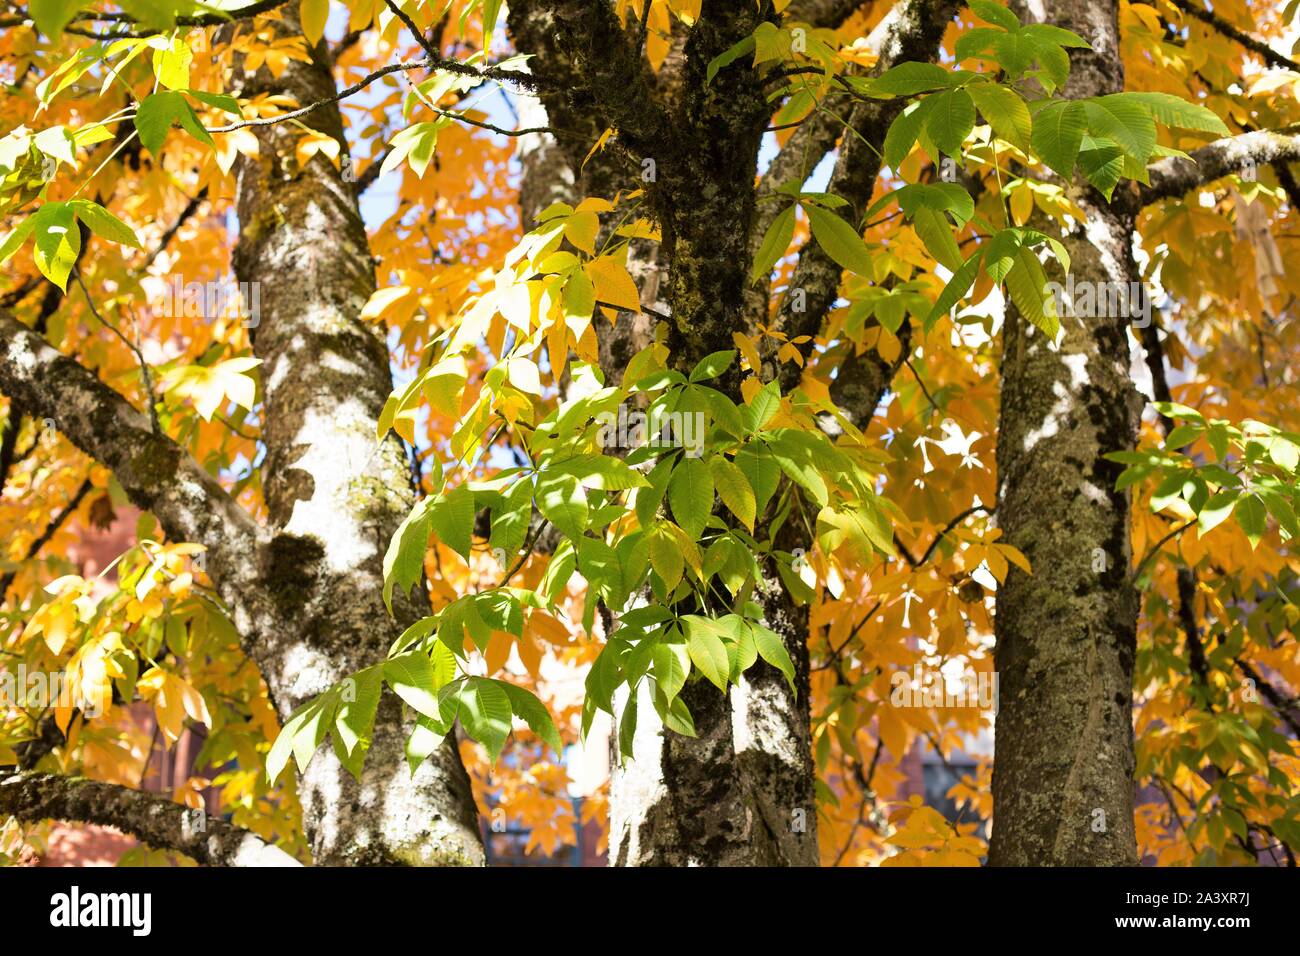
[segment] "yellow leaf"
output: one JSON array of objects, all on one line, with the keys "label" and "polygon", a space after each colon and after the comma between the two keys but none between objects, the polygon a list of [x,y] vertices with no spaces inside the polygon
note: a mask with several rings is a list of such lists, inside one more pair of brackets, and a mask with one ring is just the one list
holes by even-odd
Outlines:
[{"label": "yellow leaf", "polygon": [[168,742],[173,743],[178,739],[184,728],[184,721],[186,717],[211,727],[211,719],[202,695],[186,680],[154,666],[142,675],[136,686],[146,700],[153,700],[159,726]]},{"label": "yellow leaf", "polygon": [[635,284],[623,263],[611,256],[602,256],[586,263],[584,270],[594,286],[598,301],[631,312],[640,312],[639,294]]},{"label": "yellow leaf", "polygon": [[732,336],[733,340],[750,371],[757,373],[761,367],[761,361],[758,350],[752,338],[739,331],[733,331]]},{"label": "yellow leaf", "polygon": [[314,46],[321,39],[329,13],[329,0],[302,0],[300,7],[300,15],[303,32],[309,42]]},{"label": "yellow leaf", "polygon": [[193,365],[171,370],[163,376],[163,384],[166,392],[182,399],[189,398],[194,402],[196,410],[205,421],[210,419],[224,401],[230,401],[251,411],[255,400],[256,382],[247,372],[261,363],[260,359],[249,357],[236,357],[209,367]]},{"label": "yellow leaf", "polygon": [[599,229],[599,220],[595,212],[576,212],[566,220],[564,228],[565,237],[575,247],[594,256],[596,252],[595,243]]}]

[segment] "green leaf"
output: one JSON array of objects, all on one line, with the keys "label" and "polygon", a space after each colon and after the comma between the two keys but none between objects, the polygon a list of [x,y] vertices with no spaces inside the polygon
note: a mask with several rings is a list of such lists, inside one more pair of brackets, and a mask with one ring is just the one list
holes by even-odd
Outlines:
[{"label": "green leaf", "polygon": [[750,628],[760,657],[782,673],[786,678],[792,691],[795,691],[794,679],[795,675],[794,666],[787,650],[780,636],[761,624],[751,623]]},{"label": "green leaf", "polygon": [[530,480],[520,480],[503,495],[500,504],[493,504],[491,511],[491,527],[488,545],[494,549],[500,549],[507,557],[508,561],[520,552],[526,540],[532,517],[532,504],[533,486]]},{"label": "green leaf", "polygon": [[434,672],[429,655],[418,649],[387,660],[383,665],[383,677],[398,696],[419,713],[437,720],[440,715]]},{"label": "green leaf", "polygon": [[1046,165],[1064,178],[1071,178],[1084,133],[1088,125],[1087,113],[1079,102],[1055,101],[1039,110],[1034,117],[1031,138],[1033,149]]},{"label": "green leaf", "polygon": [[972,12],[987,22],[1002,27],[1008,31],[1014,32],[1019,30],[1021,26],[1018,17],[1003,5],[987,0],[969,0],[968,5]]},{"label": "green leaf", "polygon": [[983,27],[977,27],[961,34],[957,39],[954,50],[956,62],[962,62],[968,59],[986,56],[994,43],[1004,35],[1004,31]]},{"label": "green leaf", "polygon": [[416,505],[399,526],[390,541],[383,563],[383,598],[390,615],[392,611],[391,599],[394,586],[400,586],[402,593],[406,595],[414,584],[420,580],[424,569],[424,559],[431,527],[428,511],[436,499],[426,499]]},{"label": "green leaf", "polygon": [[1257,494],[1249,493],[1241,496],[1236,509],[1239,523],[1243,531],[1246,535],[1253,549],[1257,547],[1265,532],[1266,526],[1266,508],[1264,503]]},{"label": "green leaf", "polygon": [[741,57],[754,51],[756,44],[755,38],[753,33],[737,42],[722,53],[715,57],[706,66],[706,86],[711,84],[718,71],[729,65]]},{"label": "green leaf", "polygon": [[551,475],[571,474],[583,487],[601,490],[618,491],[649,486],[646,478],[620,459],[607,455],[583,454],[558,462],[547,467],[547,473]]},{"label": "green leaf", "polygon": [[524,688],[502,681],[492,681],[504,690],[514,715],[520,717],[535,734],[558,754],[563,752],[564,744],[548,710],[538,698]]},{"label": "green leaf", "polygon": [[774,380],[769,382],[756,392],[742,411],[745,427],[750,434],[754,434],[761,430],[768,424],[779,409],[781,400],[779,383]]},{"label": "green leaf", "polygon": [[1165,125],[1226,136],[1231,132],[1219,116],[1206,107],[1190,102],[1172,94],[1156,92],[1132,92],[1115,95],[1146,105],[1155,120]]},{"label": "green leaf", "polygon": [[776,216],[764,235],[749,274],[749,282],[752,284],[770,275],[776,263],[788,249],[794,233],[796,217],[796,205],[790,205]]},{"label": "green leaf", "polygon": [[472,677],[461,687],[456,699],[458,716],[467,733],[486,748],[492,761],[496,761],[510,733],[512,716],[511,701],[500,682],[483,677]]},{"label": "green leaf", "polygon": [[213,140],[201,123],[182,92],[170,90],[155,93],[145,97],[139,104],[133,120],[143,145],[153,155],[158,156],[165,141],[167,134],[173,123],[178,123],[195,138],[210,146],[214,145]]},{"label": "green leaf", "polygon": [[1289,501],[1276,492],[1260,489],[1258,494],[1289,539],[1300,539],[1300,527],[1295,510]]},{"label": "green leaf", "polygon": [[780,468],[761,443],[756,443],[740,448],[735,457],[735,464],[745,476],[754,493],[755,499],[756,515],[761,515],[766,508],[780,481]]},{"label": "green leaf", "polygon": [[986,271],[995,282],[1001,283],[1014,265],[1021,241],[1019,232],[1013,228],[1000,230],[988,243],[984,256],[984,266]]},{"label": "green leaf", "polygon": [[730,663],[725,646],[719,635],[717,624],[712,620],[696,615],[686,615],[681,618],[684,627],[688,653],[692,661],[706,679],[725,692],[730,674]]},{"label": "green leaf", "polygon": [[690,665],[690,660],[684,644],[660,641],[651,648],[652,672],[659,689],[667,701],[672,701],[685,685]]},{"label": "green leaf", "polygon": [[1198,534],[1203,536],[1230,516],[1236,507],[1238,499],[1238,492],[1233,489],[1224,489],[1213,495],[1199,513],[1197,517]]},{"label": "green leaf", "polygon": [[0,265],[9,260],[26,241],[36,228],[37,222],[36,216],[32,215],[21,221],[6,237],[3,243],[0,243]]},{"label": "green leaf", "polygon": [[663,582],[667,592],[671,593],[681,579],[684,571],[684,557],[678,545],[667,534],[660,532],[656,526],[647,537],[650,565]]},{"label": "green leaf", "polygon": [[714,495],[713,477],[708,466],[701,458],[684,457],[675,467],[668,488],[669,501],[675,521],[690,537],[698,539],[704,530],[713,507]]},{"label": "green leaf", "polygon": [[622,657],[628,646],[627,642],[615,638],[608,641],[589,669],[585,684],[588,699],[598,708],[613,715],[613,694],[622,681]]},{"label": "green leaf", "polygon": [[273,743],[266,761],[268,783],[275,784],[294,752],[294,740],[306,725],[308,720],[321,709],[320,698],[314,698],[304,704],[289,717]]},{"label": "green leaf", "polygon": [[361,767],[371,742],[371,734],[383,683],[383,665],[373,665],[346,679],[341,686],[339,708],[335,717],[334,739],[341,761],[355,779],[360,779]]},{"label": "green leaf", "polygon": [[911,219],[924,210],[950,213],[958,226],[964,226],[974,215],[974,201],[965,188],[956,183],[939,182],[931,184],[909,184],[888,194],[873,206],[867,216],[874,215],[875,211],[892,199],[898,202],[900,209]]},{"label": "green leaf", "polygon": [[1124,154],[1118,146],[1107,140],[1098,141],[1085,136],[1084,147],[1078,154],[1078,167],[1083,176],[1101,193],[1109,200],[1124,171]]},{"label": "green leaf", "polygon": [[800,486],[819,507],[825,506],[828,499],[828,490],[821,472],[826,460],[820,453],[833,447],[826,443],[825,449],[815,449],[809,440],[815,440],[812,434],[795,429],[785,428],[772,431],[766,441],[772,458],[784,473]]},{"label": "green leaf", "polygon": [[980,113],[999,137],[1027,154],[1031,150],[1032,120],[1028,107],[1023,99],[1014,91],[994,83],[973,83],[966,89]]},{"label": "green leaf", "polygon": [[733,349],[715,352],[707,355],[697,363],[690,373],[689,381],[695,383],[715,378],[728,368],[735,360],[738,351]]},{"label": "green leaf", "polygon": [[870,252],[857,230],[834,213],[815,205],[804,205],[804,210],[809,218],[812,234],[825,253],[841,268],[870,279],[872,273]]},{"label": "green leaf", "polygon": [[57,44],[61,39],[65,28],[82,4],[82,0],[30,0],[29,9],[38,30]]},{"label": "green leaf", "polygon": [[419,714],[414,727],[405,745],[405,755],[412,776],[430,755],[441,745],[450,729],[437,720]]},{"label": "green leaf", "polygon": [[1095,137],[1105,137],[1115,142],[1125,154],[1145,165],[1156,145],[1156,129],[1149,108],[1120,94],[1116,94],[1082,101],[1090,132]]},{"label": "green leaf", "polygon": [[225,93],[204,91],[192,89],[185,89],[187,94],[209,106],[222,110],[238,118],[242,116],[237,100],[234,96]]},{"label": "green leaf", "polygon": [[963,88],[933,95],[936,102],[926,117],[925,129],[937,149],[946,154],[955,158],[960,156],[962,144],[974,127],[976,116],[974,104],[970,95]]},{"label": "green leaf", "polygon": [[1016,263],[1007,275],[1005,281],[1010,297],[1020,313],[1054,341],[1059,331],[1060,325],[1054,298],[1049,294],[1047,278],[1038,259],[1031,249],[1021,245],[1016,254]]},{"label": "green leaf", "polygon": [[882,149],[885,164],[892,170],[896,170],[907,157],[916,141],[928,115],[932,111],[934,104],[934,97],[927,98],[906,108],[895,118],[886,134]]},{"label": "green leaf", "polygon": [[859,91],[871,96],[884,97],[911,96],[920,93],[938,89],[945,89],[966,81],[971,74],[959,71],[955,72],[933,63],[907,61],[891,68],[879,76],[857,84]]},{"label": "green leaf", "polygon": [[752,532],[756,518],[756,500],[754,492],[743,471],[733,462],[720,455],[710,460],[709,466],[718,495],[726,506],[746,528]]},{"label": "green leaf", "polygon": [[930,331],[940,318],[947,314],[970,289],[978,276],[983,250],[978,248],[953,275],[947,283],[924,321],[925,331]]},{"label": "green leaf", "polygon": [[638,707],[638,695],[634,692],[629,694],[622,713],[618,719],[618,738],[620,759],[633,756],[635,734],[637,725]]},{"label": "green leaf", "polygon": [[566,536],[574,540],[582,537],[589,520],[589,509],[586,495],[575,476],[563,473],[553,474],[544,471],[539,479],[537,487],[537,505],[540,512]]},{"label": "green leaf", "polygon": [[952,230],[943,215],[930,208],[917,209],[912,221],[917,235],[924,243],[927,249],[940,264],[953,271],[959,270],[963,262],[962,254]]},{"label": "green leaf", "polygon": [[429,512],[430,527],[440,540],[459,554],[468,562],[472,544],[472,535],[475,516],[475,494],[466,484],[460,484],[450,491],[440,494]]},{"label": "green leaf", "polygon": [[35,241],[34,262],[43,275],[65,292],[68,279],[81,247],[81,236],[72,207],[66,203],[46,203],[35,213]]},{"label": "green leaf", "polygon": [[142,248],[134,230],[100,205],[90,201],[81,199],[73,199],[67,204],[72,207],[76,215],[94,234],[118,243],[136,248]]}]

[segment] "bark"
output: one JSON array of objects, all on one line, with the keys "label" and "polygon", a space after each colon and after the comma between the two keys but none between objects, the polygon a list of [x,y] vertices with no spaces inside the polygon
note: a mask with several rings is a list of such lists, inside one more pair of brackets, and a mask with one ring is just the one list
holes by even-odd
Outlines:
[{"label": "bark", "polygon": [[23,773],[0,779],[0,815],[10,815],[26,823],[54,819],[111,826],[156,848],[179,851],[202,865],[248,867],[300,867],[298,860],[253,834],[218,817],[212,817],[156,795],[113,784],[62,775]]},{"label": "bark", "polygon": [[[841,212],[847,221],[860,226],[881,169],[881,148],[890,124],[907,102],[900,99],[868,102],[841,99],[829,110],[834,116],[819,112],[793,134],[772,162],[759,187],[759,197],[774,195],[781,186],[803,181],[842,136],[841,145],[827,190],[849,201],[849,207]],[[871,31],[865,45],[879,56],[874,75],[905,61],[933,62],[938,57],[940,41],[958,6],[953,0],[900,0]],[[835,300],[842,271],[813,240],[803,246],[788,288],[804,290],[802,311],[793,311],[794,300],[781,304],[774,323],[790,338],[816,334]],[[747,233],[750,258],[756,253],[769,226],[782,207],[779,202],[759,202]],[[765,287],[746,289],[745,316],[750,327],[767,322],[769,305]],[[799,367],[789,362],[781,369],[783,390],[798,383]],[[775,340],[765,341],[765,375],[775,374]],[[800,349],[806,357],[812,350],[811,343]]]},{"label": "bark", "polygon": [[[578,167],[588,145],[609,125],[618,128],[618,145],[632,161],[606,160],[606,173],[582,171],[583,193],[601,184],[635,185],[644,159],[654,160],[654,179],[646,185],[649,207],[663,230],[663,246],[654,257],[634,253],[632,269],[647,304],[663,290],[668,342],[675,365],[687,370],[707,353],[732,347],[731,332],[752,329],[766,314],[766,298],[758,293],[761,309],[750,309],[746,278],[758,220],[769,211],[755,203],[754,174],[759,139],[770,114],[759,77],[741,64],[720,71],[709,85],[703,75],[708,62],[751,31],[770,9],[709,4],[656,78],[601,5],[521,0],[511,6],[511,25],[520,51],[539,53],[532,63],[552,126],[579,131],[569,149],[571,170]],[[610,861],[617,865],[816,865],[817,855],[814,773],[810,750],[807,610],[796,606],[774,574],[756,587],[769,625],[783,637],[797,670],[796,694],[775,669],[760,661],[726,697],[701,682],[684,689],[683,696],[694,717],[698,737],[687,738],[665,731],[647,699],[639,701],[633,760],[612,769]],[[889,57],[933,56],[953,6],[904,3],[872,38]],[[865,356],[845,379],[843,395],[862,404],[856,415],[869,418],[894,370]],[[601,363],[612,380],[652,330],[643,318],[601,338]],[[820,154],[833,147],[839,127],[815,119],[795,139]],[[790,148],[769,170],[768,189],[798,174],[798,162]],[[804,4],[821,22],[838,22],[854,4]],[[866,173],[846,170],[841,179],[863,179],[866,202],[878,170],[874,165]],[[739,374],[734,370],[717,385],[739,399]],[[885,134],[874,115],[861,123],[878,142]],[[840,274],[826,275],[828,307]],[[777,540],[776,547],[788,550],[808,542]]]},{"label": "bark", "polygon": [[[392,386],[383,334],[358,317],[374,286],[374,267],[353,191],[330,161],[318,155],[299,168],[294,157],[295,124],[256,127],[261,154],[238,162],[236,206],[242,230],[232,259],[238,280],[261,285],[261,320],[252,333],[254,352],[263,362],[265,464],[263,488],[271,523],[256,561],[268,597],[261,609],[259,662],[281,719],[346,675],[383,658],[393,638],[422,613],[423,593],[393,601],[396,621],[389,618],[381,600],[383,555],[393,532],[414,503],[403,450],[394,435],[375,446],[376,422]],[[452,735],[413,776],[406,768],[403,745],[409,729],[398,700],[388,693],[381,700],[361,781],[353,781],[330,747],[319,750],[299,783],[305,825],[317,863],[479,864],[483,860],[474,802]],[[318,43],[310,63],[291,61],[278,80],[264,68],[250,75],[236,68],[235,84],[243,97],[276,92],[308,104],[329,96],[335,89],[327,51]],[[303,117],[307,125],[336,138],[347,154],[339,111],[332,103]],[[276,30],[285,37],[302,33],[296,11],[287,7]]]},{"label": "bark", "polygon": [[[1113,490],[1120,467],[1101,459],[1106,452],[1134,447],[1142,402],[1130,379],[1127,317],[1062,318],[1063,338],[1056,348],[1009,307],[1003,340],[1001,409],[997,447],[998,519],[1005,541],[1024,552],[1034,567],[1032,576],[1013,568],[997,594],[995,663],[1000,682],[993,781],[994,821],[989,860],[992,865],[1136,865],[1133,801],[1132,685],[1139,601],[1131,580],[1130,504],[1126,493]],[[1077,282],[1128,282],[1138,277],[1131,253],[1134,206],[1105,203],[1094,191],[1076,183],[1070,192],[1088,216],[1066,241]],[[1115,1],[1070,0],[1051,4],[1045,19],[1038,4],[1029,4],[1031,19],[1050,21],[1089,38],[1094,50],[1074,57],[1066,96],[1081,97],[1119,91],[1123,85]]]},{"label": "bark", "polygon": [[[375,447],[375,422],[392,385],[382,335],[358,317],[374,286],[373,266],[354,195],[334,166],[321,156],[296,169],[294,125],[257,126],[261,155],[238,164],[236,203],[242,229],[233,264],[240,280],[261,285],[261,316],[252,335],[263,378],[264,493],[271,521],[262,529],[194,459],[91,371],[49,346],[38,333],[0,312],[0,385],[30,415],[50,418],[78,448],[111,468],[136,506],[154,513],[171,539],[198,542],[208,549],[207,569],[241,637],[241,646],[261,670],[281,720],[341,678],[383,658],[392,639],[421,614],[422,601],[398,597],[391,620],[381,604],[383,555],[392,533],[414,502],[401,446],[394,437]],[[329,747],[318,753],[300,781],[303,819],[316,864],[481,864],[483,856],[468,779],[451,738],[413,776],[407,769],[403,747],[409,727],[396,696],[381,699],[362,779],[354,782]],[[264,71],[242,77],[242,94],[285,93],[303,103],[319,101],[335,91],[329,62],[322,46],[309,64],[292,60],[278,81]],[[307,114],[307,122],[344,142],[339,112],[333,104]],[[296,11],[288,8],[275,28],[284,36],[300,34]]]},{"label": "bark", "polygon": [[1179,197],[1224,176],[1239,172],[1251,165],[1281,164],[1300,160],[1300,127],[1293,126],[1278,130],[1261,130],[1224,138],[1190,152],[1191,160],[1179,157],[1168,157],[1149,166],[1149,185],[1138,185],[1139,200],[1144,206],[1166,198]]}]

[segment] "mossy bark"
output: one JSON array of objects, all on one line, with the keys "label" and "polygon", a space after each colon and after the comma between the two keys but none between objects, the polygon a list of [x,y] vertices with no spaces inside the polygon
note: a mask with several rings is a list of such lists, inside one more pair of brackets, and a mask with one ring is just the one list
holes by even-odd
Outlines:
[{"label": "mossy bark", "polygon": [[[1135,865],[1132,692],[1138,598],[1131,581],[1130,506],[1127,493],[1113,490],[1120,467],[1101,458],[1105,453],[1134,447],[1142,402],[1131,381],[1128,317],[1062,317],[1063,338],[1056,346],[1009,308],[1002,344],[1002,395],[997,447],[998,521],[1005,542],[1020,549],[1032,563],[1032,575],[1013,568],[996,596],[996,658],[1000,705],[995,724],[994,819],[989,862],[995,865]],[[1076,283],[1128,283],[1137,276],[1131,252],[1134,214],[1123,202],[1107,203],[1091,189],[1077,183],[1069,188],[1087,218],[1066,241]],[[1115,1],[1069,0],[1049,5],[1046,21],[1078,32],[1092,43],[1093,51],[1074,51],[1067,97],[1083,97],[1116,92],[1124,86]],[[1029,19],[1043,19],[1040,7],[1030,4]]]},{"label": "mossy bark", "polygon": [[[421,614],[421,601],[397,597],[391,618],[381,601],[383,556],[392,533],[414,503],[405,456],[396,436],[375,444],[376,422],[392,386],[383,331],[360,320],[360,312],[375,287],[372,258],[352,187],[329,160],[318,154],[300,168],[294,156],[300,127],[287,123],[256,128],[261,153],[238,160],[236,206],[242,228],[233,258],[239,281],[261,284],[261,315],[251,335],[263,378],[265,455],[263,488],[270,519],[269,540],[255,559],[268,594],[256,654],[282,722],[303,703],[351,673],[383,658],[394,636]],[[468,780],[452,737],[412,776],[403,752],[408,729],[397,699],[383,696],[361,780],[354,781],[329,747],[320,749],[300,780],[299,796],[316,863],[383,864],[479,864],[484,858]],[[332,95],[335,86],[325,47],[318,44],[310,62],[289,61],[282,75],[236,72],[234,85],[242,95],[285,94],[304,104]],[[332,104],[304,116],[304,123],[339,140],[346,155],[340,113]],[[283,37],[301,34],[296,9],[286,7],[276,29]]]}]

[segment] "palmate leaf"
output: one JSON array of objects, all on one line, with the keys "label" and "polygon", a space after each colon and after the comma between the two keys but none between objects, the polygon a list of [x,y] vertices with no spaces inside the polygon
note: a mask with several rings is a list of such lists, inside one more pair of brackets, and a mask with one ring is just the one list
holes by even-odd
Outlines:
[{"label": "palmate leaf", "polygon": [[668,488],[668,497],[675,522],[693,538],[698,539],[702,533],[712,510],[714,499],[714,481],[707,463],[701,458],[684,457],[675,467]]},{"label": "palmate leaf", "polygon": [[1005,278],[1006,287],[1013,302],[1021,314],[1054,341],[1059,331],[1060,325],[1054,298],[1048,292],[1046,275],[1039,260],[1032,250],[1022,244],[1016,252],[1016,262]]},{"label": "palmate leaf", "polygon": [[749,274],[749,282],[754,283],[769,275],[777,262],[789,247],[793,237],[795,225],[795,206],[792,205],[780,212],[769,227],[762,240]]},{"label": "palmate leaf", "polygon": [[973,99],[963,88],[934,94],[929,98],[936,100],[926,116],[924,129],[937,149],[950,156],[959,157],[962,144],[974,127],[976,115]]},{"label": "palmate leaf", "polygon": [[538,698],[525,689],[504,681],[492,681],[504,690],[514,715],[522,719],[529,728],[558,754],[563,751],[563,742],[548,710]]},{"label": "palmate leaf", "polygon": [[886,134],[882,149],[885,164],[891,169],[897,170],[914,146],[929,113],[934,107],[934,98],[928,97],[907,107],[894,120]]},{"label": "palmate leaf", "polygon": [[184,93],[173,89],[150,94],[140,102],[133,120],[142,144],[152,154],[157,156],[161,150],[172,123],[177,123],[197,139],[209,146],[214,146],[211,136],[202,125]]},{"label": "palmate leaf", "polygon": [[802,207],[808,215],[813,236],[819,245],[833,261],[843,269],[868,278],[871,274],[871,256],[861,236],[855,228],[833,212],[811,204],[807,204]]},{"label": "palmate leaf", "polygon": [[1218,136],[1227,136],[1230,132],[1220,117],[1209,109],[1171,94],[1155,92],[1125,92],[1107,98],[1112,99],[1116,97],[1142,104],[1156,121],[1164,125],[1214,134]]},{"label": "palmate leaf", "polygon": [[1031,144],[1035,152],[1046,165],[1065,179],[1071,178],[1083,138],[1088,128],[1088,118],[1082,104],[1072,101],[1054,101],[1039,109],[1033,116]]},{"label": "palmate leaf", "polygon": [[1027,154],[1031,147],[1032,121],[1029,109],[1025,101],[1015,92],[1003,86],[992,83],[972,83],[966,89],[981,114],[991,127],[996,135]]},{"label": "palmate leaf", "polygon": [[882,98],[913,95],[934,90],[955,88],[969,81],[975,74],[965,71],[954,71],[932,63],[909,61],[897,65],[876,78],[851,78],[850,83],[860,94]]},{"label": "palmate leaf", "polygon": [[1121,94],[1082,100],[1090,134],[1095,138],[1104,138],[1113,141],[1128,156],[1142,164],[1146,163],[1156,146],[1156,127],[1149,108],[1143,103],[1126,98]]},{"label": "palmate leaf", "polygon": [[926,318],[924,324],[925,331],[929,332],[942,316],[947,314],[970,289],[977,279],[984,251],[982,248],[971,255],[953,275],[945,286]]}]

